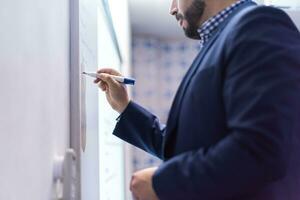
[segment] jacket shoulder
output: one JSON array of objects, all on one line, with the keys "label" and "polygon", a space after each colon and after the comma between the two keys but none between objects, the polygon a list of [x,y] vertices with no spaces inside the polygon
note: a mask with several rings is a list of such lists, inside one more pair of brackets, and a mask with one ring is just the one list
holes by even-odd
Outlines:
[{"label": "jacket shoulder", "polygon": [[239,29],[252,29],[256,31],[259,31],[269,26],[281,26],[298,32],[297,28],[296,27],[287,13],[280,9],[274,7],[268,6],[255,6],[243,11],[243,10],[236,15],[230,23],[229,26],[234,26],[233,30],[238,31],[242,31]]}]

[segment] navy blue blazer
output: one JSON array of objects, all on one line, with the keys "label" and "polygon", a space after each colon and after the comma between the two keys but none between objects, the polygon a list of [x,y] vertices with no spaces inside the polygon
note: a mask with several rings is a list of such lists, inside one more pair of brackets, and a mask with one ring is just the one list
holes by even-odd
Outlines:
[{"label": "navy blue blazer", "polygon": [[235,11],[233,15],[227,19],[197,56],[184,78],[178,90],[172,105],[166,127],[160,124],[157,117],[132,101],[122,114],[116,126],[113,134],[122,139],[164,160],[163,164],[158,169],[153,178],[153,186],[160,200],[300,200],[300,36],[299,32],[288,16],[282,11],[273,7],[257,6],[252,3],[248,3]]}]

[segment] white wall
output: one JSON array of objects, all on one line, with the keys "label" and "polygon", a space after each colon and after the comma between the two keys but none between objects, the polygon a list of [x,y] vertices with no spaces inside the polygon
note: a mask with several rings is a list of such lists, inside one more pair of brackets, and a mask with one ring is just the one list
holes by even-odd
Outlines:
[{"label": "white wall", "polygon": [[0,137],[0,200],[45,200],[52,199],[52,168],[54,154],[63,154],[69,143],[69,25],[69,8],[68,0],[53,0],[49,1],[43,0],[2,0],[0,8]]},{"label": "white wall", "polygon": [[298,0],[264,0],[264,3],[268,5],[274,5],[282,7],[289,7],[294,9],[299,8],[300,8],[300,1]]},{"label": "white wall", "polygon": [[299,30],[300,30],[300,9],[296,9],[298,10],[288,10],[286,11],[292,19]]}]

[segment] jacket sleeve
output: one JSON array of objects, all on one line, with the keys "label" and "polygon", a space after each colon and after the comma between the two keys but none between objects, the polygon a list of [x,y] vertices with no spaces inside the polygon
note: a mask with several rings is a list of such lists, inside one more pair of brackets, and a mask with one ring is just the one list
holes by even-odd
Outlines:
[{"label": "jacket sleeve", "polygon": [[226,41],[226,47],[224,55],[224,76],[223,99],[226,113],[228,132],[227,136],[214,145],[204,149],[200,149],[184,153],[173,158],[162,164],[156,172],[153,178],[153,186],[160,200],[205,199],[205,200],[241,198],[261,189],[268,184],[285,176],[286,172],[292,135],[300,131],[294,129],[299,122],[300,84],[300,37],[299,33],[291,21],[284,12],[277,9],[265,7],[259,7],[250,11],[235,25]]},{"label": "jacket sleeve", "polygon": [[113,133],[114,135],[131,144],[142,149],[147,152],[162,159],[163,157],[163,152],[162,147],[165,131],[165,126],[159,122],[158,118],[145,109],[134,102],[131,101],[127,107],[121,115],[119,120],[117,123]]}]

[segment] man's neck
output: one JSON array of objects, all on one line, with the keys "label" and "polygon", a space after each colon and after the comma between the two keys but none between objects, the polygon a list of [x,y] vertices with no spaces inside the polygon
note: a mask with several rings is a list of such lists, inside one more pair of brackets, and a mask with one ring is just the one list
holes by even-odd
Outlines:
[{"label": "man's neck", "polygon": [[238,1],[239,0],[205,0],[205,4],[206,4],[205,10],[203,14],[203,16],[200,20],[198,24],[198,28],[199,27],[206,21],[210,18],[214,16],[221,11],[227,7]]}]

